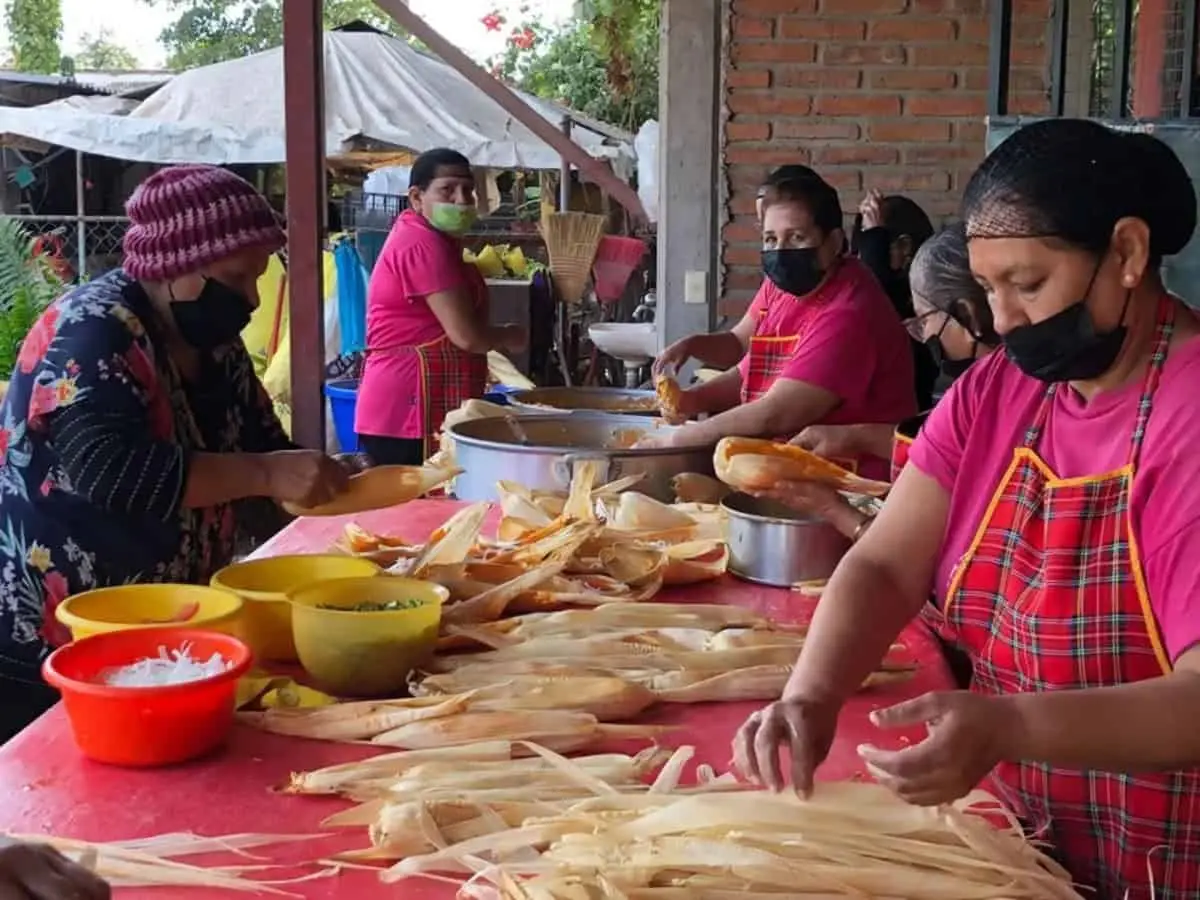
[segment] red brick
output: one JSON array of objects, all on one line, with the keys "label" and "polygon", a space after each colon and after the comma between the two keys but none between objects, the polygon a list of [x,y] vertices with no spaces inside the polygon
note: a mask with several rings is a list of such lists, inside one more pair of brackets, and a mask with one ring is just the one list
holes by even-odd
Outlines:
[{"label": "red brick", "polygon": [[919,14],[959,14],[971,16],[982,16],[986,10],[986,0],[911,0],[911,12]]},{"label": "red brick", "polygon": [[784,17],[781,22],[781,33],[784,38],[792,39],[845,40],[863,40],[866,35],[866,23],[862,21],[828,19],[808,16],[804,17]]},{"label": "red brick", "polygon": [[901,104],[899,96],[872,94],[862,95],[822,96],[817,98],[816,111],[818,115],[837,116],[900,116]]},{"label": "red brick", "polygon": [[758,165],[770,167],[808,162],[808,151],[799,147],[784,147],[773,145],[767,148],[727,147],[725,155],[726,163],[732,165]]},{"label": "red brick", "polygon": [[823,66],[803,67],[778,67],[774,71],[775,83],[781,87],[834,90],[853,90],[859,88],[862,82],[862,73],[859,69],[843,68],[828,68]]},{"label": "red brick", "polygon": [[820,9],[822,14],[838,15],[851,14],[864,14],[872,16],[902,13],[906,11],[908,0],[821,0]]},{"label": "red brick", "polygon": [[723,256],[723,261],[726,265],[733,266],[741,265],[746,266],[759,266],[761,262],[761,250],[757,247],[738,246],[726,246]]},{"label": "red brick", "polygon": [[733,47],[733,59],[735,64],[745,62],[770,62],[811,63],[816,61],[816,44],[804,42],[785,42],[775,41],[753,42],[735,41]]},{"label": "red brick", "polygon": [[988,45],[984,43],[968,43],[960,41],[951,43],[917,45],[910,48],[911,64],[916,67],[925,68],[968,66],[986,66],[988,55]]},{"label": "red brick", "polygon": [[830,184],[841,192],[856,192],[862,189],[863,180],[861,171],[855,168],[831,168],[821,173],[822,177]]},{"label": "red brick", "polygon": [[768,88],[771,84],[771,74],[770,70],[741,69],[727,68],[725,79],[727,88]]},{"label": "red brick", "polygon": [[774,135],[780,138],[821,141],[826,140],[858,140],[861,130],[858,124],[846,122],[815,122],[809,119],[791,121],[787,120],[779,120],[774,123]]},{"label": "red brick", "polygon": [[947,171],[921,172],[904,171],[900,172],[891,172],[873,171],[869,180],[871,188],[883,191],[947,191],[950,186],[950,175]]},{"label": "red brick", "polygon": [[956,36],[955,21],[948,19],[924,19],[909,17],[902,17],[893,19],[876,20],[871,23],[869,35],[872,40],[891,40],[911,42],[931,42],[953,40]]},{"label": "red brick", "polygon": [[871,71],[869,77],[869,87],[890,90],[945,90],[954,88],[958,83],[957,73],[951,70],[904,68],[892,68]]},{"label": "red brick", "polygon": [[893,165],[899,162],[899,151],[891,147],[867,144],[860,145],[840,147],[836,146],[828,146],[817,150],[814,157],[814,164],[819,167],[826,165]]},{"label": "red brick", "polygon": [[[752,301],[752,296],[749,291],[742,297],[727,296],[719,300],[717,308],[718,315],[732,319],[739,319],[744,316]],[[757,274],[758,283],[762,282],[761,269]]]},{"label": "red brick", "polygon": [[[1018,69],[1010,69],[1009,86],[1011,92],[1025,91],[1042,92],[1046,89],[1045,76],[1040,70]],[[967,90],[987,91],[990,86],[989,72],[985,69],[968,69],[962,87]]]},{"label": "red brick", "polygon": [[[729,270],[725,282],[726,292],[744,292],[751,293],[757,290],[761,284],[763,279],[761,269],[755,270],[740,267]],[[744,301],[737,301],[739,308],[737,315],[743,315],[748,304]],[[761,241],[761,233],[755,239]]]},{"label": "red brick", "polygon": [[746,114],[770,116],[805,116],[811,111],[811,99],[806,95],[784,95],[779,92],[766,92],[736,90],[729,92],[728,107],[735,114]]},{"label": "red brick", "polygon": [[1036,67],[1045,65],[1047,57],[1047,51],[1046,46],[1014,43],[1011,54],[1011,63],[1013,67],[1025,66]]},{"label": "red brick", "polygon": [[906,59],[905,47],[898,44],[875,44],[871,43],[851,44],[828,43],[823,45],[822,62],[826,65],[890,65],[903,64]]},{"label": "red brick", "polygon": [[729,211],[738,215],[755,215],[757,211],[756,197],[757,189],[764,179],[760,177],[756,179],[756,184],[754,189],[743,194],[734,196],[729,203]]},{"label": "red brick", "polygon": [[870,141],[888,143],[925,143],[948,142],[951,137],[951,122],[902,120],[900,121],[873,121],[868,124]]},{"label": "red brick", "polygon": [[774,19],[753,18],[744,16],[734,16],[733,21],[733,34],[740,38],[771,38],[774,33]]},{"label": "red brick", "polygon": [[752,243],[761,240],[761,231],[753,220],[727,223],[724,228],[722,234],[723,239],[730,243]]},{"label": "red brick", "polygon": [[983,116],[986,112],[986,95],[957,92],[943,95],[917,95],[905,99],[905,114],[916,116],[937,116],[958,117]]},{"label": "red brick", "polygon": [[948,166],[978,159],[979,155],[979,148],[973,145],[955,144],[916,144],[904,148],[903,155],[904,164],[928,166]]},{"label": "red brick", "polygon": [[956,142],[967,144],[983,144],[986,139],[987,126],[983,121],[961,121],[954,124],[955,138]]},{"label": "red brick", "polygon": [[752,122],[732,121],[727,124],[725,130],[726,138],[730,141],[765,141],[771,138],[771,127],[769,123],[763,122]]},{"label": "red brick", "polygon": [[748,14],[773,15],[795,13],[811,13],[816,11],[816,0],[734,0],[733,10],[737,14]]},{"label": "red brick", "polygon": [[1049,98],[1044,94],[1032,94],[1027,93],[1010,96],[1007,113],[1011,115],[1041,115],[1049,113]]}]

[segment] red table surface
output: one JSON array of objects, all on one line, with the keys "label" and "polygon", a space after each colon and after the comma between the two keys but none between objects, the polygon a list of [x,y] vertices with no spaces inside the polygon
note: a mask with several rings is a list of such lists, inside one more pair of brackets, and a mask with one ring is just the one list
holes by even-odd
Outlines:
[{"label": "red table surface", "polygon": [[[30,834],[43,833],[98,841],[130,839],[175,832],[217,835],[248,832],[321,835],[321,819],[350,805],[338,799],[288,796],[271,791],[288,780],[289,774],[372,755],[358,747],[279,737],[238,725],[227,747],[209,759],[163,770],[124,770],[86,761],[76,751],[62,707],[56,707],[0,750],[0,830]],[[829,780],[863,776],[855,746],[868,741],[886,747],[921,739],[922,730],[882,733],[869,724],[868,712],[930,691],[952,688],[952,679],[931,633],[915,625],[901,639],[921,667],[912,681],[864,692],[851,701],[841,719],[838,737],[818,777]],[[721,703],[661,707],[641,720],[681,726],[668,740],[671,745],[694,744],[697,761],[711,764],[719,773],[728,769],[732,735],[759,703]],[[803,621],[811,614],[813,602],[785,590],[757,587],[729,578],[704,586],[666,591],[661,598],[674,601],[725,602],[752,609],[779,621]],[[338,876],[282,887],[305,898],[353,898],[357,900],[401,896],[415,900],[452,898],[456,889],[445,883],[420,879],[384,886],[369,872],[345,871]],[[448,501],[428,500],[354,517],[363,527],[420,542],[459,506]],[[341,532],[348,518],[298,520],[261,548],[259,555],[324,551]],[[354,829],[331,837],[250,851],[277,863],[299,863],[367,845],[365,829]],[[121,896],[161,900],[184,896],[202,899],[230,896],[224,890],[126,889]],[[194,858],[200,864],[237,865],[247,861],[228,856]],[[287,870],[277,877],[292,877],[304,871]]]}]

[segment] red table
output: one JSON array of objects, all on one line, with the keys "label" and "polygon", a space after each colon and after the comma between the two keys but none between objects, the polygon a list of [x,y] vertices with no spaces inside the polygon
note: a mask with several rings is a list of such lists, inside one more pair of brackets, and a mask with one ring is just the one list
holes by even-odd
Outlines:
[{"label": "red table", "polygon": [[[228,746],[214,758],[167,770],[131,771],[91,763],[78,756],[62,709],[56,707],[0,750],[0,830],[27,833],[48,833],[91,840],[116,840],[187,831],[208,835],[250,832],[281,834],[318,834],[320,820],[348,805],[337,799],[287,796],[270,791],[288,780],[288,774],[371,755],[356,747],[278,737],[238,726]],[[854,748],[865,740],[891,747],[923,736],[920,729],[907,733],[879,733],[867,720],[869,711],[933,690],[951,688],[952,679],[933,637],[921,627],[912,627],[901,638],[921,666],[913,681],[865,692],[851,701],[841,720],[841,729],[819,777],[831,780],[861,776],[862,768]],[[696,762],[707,762],[720,772],[728,768],[732,734],[759,703],[727,703],[664,707],[644,720],[683,726],[671,742],[696,746]],[[805,620],[814,603],[788,591],[757,587],[728,578],[712,584],[666,592],[663,599],[734,603],[781,621]],[[371,873],[352,871],[337,876],[283,888],[307,898],[353,898],[357,900],[402,896],[414,900],[449,898],[455,893],[447,884],[417,880],[398,887],[380,885]],[[355,517],[365,528],[422,541],[458,505],[431,500]],[[260,549],[260,555],[323,551],[341,532],[348,519],[312,519],[295,522]],[[332,837],[253,852],[279,862],[305,862],[341,850],[366,846],[365,828]],[[123,891],[122,896],[161,900],[186,896],[202,899],[229,896],[225,891],[140,889]],[[200,858],[195,862],[233,865],[246,860]]]}]

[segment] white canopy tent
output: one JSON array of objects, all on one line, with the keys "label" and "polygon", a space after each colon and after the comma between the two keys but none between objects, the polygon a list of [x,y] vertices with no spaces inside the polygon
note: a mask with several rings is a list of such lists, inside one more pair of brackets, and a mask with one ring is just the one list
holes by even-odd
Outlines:
[{"label": "white canopy tent", "polygon": [[[440,145],[461,151],[476,165],[497,168],[558,169],[562,162],[556,152],[450,66],[397,39],[377,33],[331,32],[325,33],[326,153],[334,157],[366,144],[378,148],[420,152]],[[273,164],[285,162],[283,50],[279,48],[240,59],[191,70],[174,78],[126,116],[42,107],[28,109],[0,108],[0,135],[58,145],[87,153],[149,163]],[[618,174],[628,174],[635,156],[632,136],[540,99],[520,95],[541,116],[559,125],[567,117],[577,124],[571,137],[593,156],[611,158]]]}]

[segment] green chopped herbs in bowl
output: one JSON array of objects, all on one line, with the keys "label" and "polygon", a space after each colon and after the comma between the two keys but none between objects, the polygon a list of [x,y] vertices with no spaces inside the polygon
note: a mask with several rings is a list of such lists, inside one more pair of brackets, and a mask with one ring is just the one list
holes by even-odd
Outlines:
[{"label": "green chopped herbs in bowl", "polygon": [[418,608],[423,605],[424,601],[417,598],[391,600],[384,602],[365,602],[350,606],[346,606],[334,604],[318,604],[316,608],[326,610],[356,612],[371,612],[400,611]]}]

